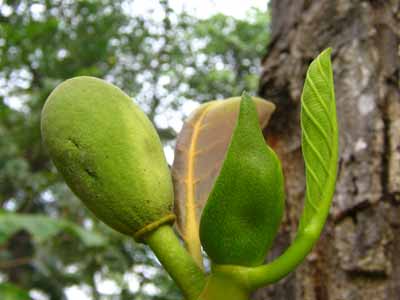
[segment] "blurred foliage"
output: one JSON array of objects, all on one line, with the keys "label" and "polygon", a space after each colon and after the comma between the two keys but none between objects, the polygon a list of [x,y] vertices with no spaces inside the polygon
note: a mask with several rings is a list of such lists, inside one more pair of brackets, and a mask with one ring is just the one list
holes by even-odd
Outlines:
[{"label": "blurred foliage", "polygon": [[1,283],[0,286],[0,296],[2,300],[16,300],[14,299],[23,300],[29,300],[30,298],[28,292],[23,290],[12,284],[8,283]]},{"label": "blurred foliage", "polygon": [[182,299],[178,290],[146,247],[118,234],[97,221],[82,205],[65,185],[56,171],[40,141],[40,111],[47,96],[58,83],[73,76],[86,75],[101,77],[117,85],[137,100],[155,124],[167,149],[171,152],[175,137],[184,117],[201,102],[238,95],[245,89],[253,93],[257,90],[259,61],[268,42],[268,13],[254,9],[250,11],[246,20],[239,20],[220,14],[200,20],[186,13],[172,10],[167,1],[160,1],[158,14],[136,15],[132,12],[135,1],[110,0],[88,1],[44,0],[40,1],[9,0],[0,2],[0,202],[2,206],[0,216],[0,299],[65,299],[76,290],[86,294],[88,299],[167,299]]}]

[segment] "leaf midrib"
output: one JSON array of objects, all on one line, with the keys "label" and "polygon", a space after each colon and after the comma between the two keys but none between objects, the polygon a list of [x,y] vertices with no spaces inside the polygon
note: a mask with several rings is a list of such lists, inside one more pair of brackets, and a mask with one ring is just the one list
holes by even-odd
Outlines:
[{"label": "leaf midrib", "polygon": [[189,252],[195,260],[199,266],[203,266],[201,250],[201,246],[199,236],[199,223],[197,219],[195,197],[195,192],[194,188],[195,182],[194,173],[196,150],[198,139],[201,129],[203,125],[203,121],[213,103],[208,105],[201,114],[196,122],[193,127],[193,133],[190,140],[190,146],[187,152],[188,167],[187,168],[187,180],[185,180],[186,187],[187,191],[186,208],[186,219],[184,231],[184,238]]}]

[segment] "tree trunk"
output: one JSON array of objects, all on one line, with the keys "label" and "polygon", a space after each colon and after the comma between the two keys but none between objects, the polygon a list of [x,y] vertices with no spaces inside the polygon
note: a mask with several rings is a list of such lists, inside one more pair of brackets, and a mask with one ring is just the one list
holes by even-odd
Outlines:
[{"label": "tree trunk", "polygon": [[283,251],[295,234],[304,199],[305,185],[304,167],[302,158],[299,121],[301,92],[308,64],[326,47],[333,47],[333,64],[340,139],[340,163],[336,192],[329,219],[320,240],[306,260],[293,274],[280,282],[257,292],[254,299],[282,300],[331,300],[400,299],[400,98],[399,85],[400,59],[399,55],[400,27],[400,0],[375,0],[365,1],[331,0],[307,1],[271,0],[270,5],[272,16],[271,40],[267,56],[263,61],[260,95],[276,103],[277,109],[267,129],[268,139],[282,160],[286,181],[287,200],[285,220],[270,259]]}]

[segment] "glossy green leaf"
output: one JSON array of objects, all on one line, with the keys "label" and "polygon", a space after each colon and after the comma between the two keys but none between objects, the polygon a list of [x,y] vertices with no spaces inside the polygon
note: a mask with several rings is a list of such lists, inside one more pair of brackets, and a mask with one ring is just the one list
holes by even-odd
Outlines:
[{"label": "glossy green leaf", "polygon": [[52,238],[58,234],[64,232],[71,234],[77,238],[88,247],[96,247],[105,245],[107,241],[104,237],[96,233],[88,231],[66,220],[52,218],[42,215],[17,214],[11,213],[5,213],[0,215],[0,245],[5,243],[13,234],[20,230],[27,230],[37,242],[40,243]]},{"label": "glossy green leaf", "polygon": [[260,129],[255,105],[250,96],[244,95],[240,104],[239,116],[223,165],[205,206],[202,214],[200,226],[200,238],[203,246],[213,263],[220,264],[231,264],[249,266],[261,264],[264,260],[266,253],[274,238],[281,220],[284,203],[283,177],[280,162],[273,150],[266,145],[264,138]]},{"label": "glossy green leaf", "polygon": [[305,228],[316,215],[326,212],[330,206],[332,198],[330,195],[334,188],[337,168],[338,136],[333,78],[330,57],[331,50],[327,49],[318,56],[311,64],[308,70],[303,90],[301,104],[302,151],[306,170],[306,197],[304,211],[300,221],[299,233],[305,230]]}]

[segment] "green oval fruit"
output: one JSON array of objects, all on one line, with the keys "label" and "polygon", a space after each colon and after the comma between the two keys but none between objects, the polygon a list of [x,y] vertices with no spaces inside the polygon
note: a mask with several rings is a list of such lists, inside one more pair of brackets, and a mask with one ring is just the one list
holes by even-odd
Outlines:
[{"label": "green oval fruit", "polygon": [[56,166],[71,189],[100,220],[122,233],[130,235],[139,235],[159,224],[173,220],[171,212],[173,200],[173,192],[171,176],[162,149],[160,140],[153,126],[146,116],[132,100],[118,88],[99,79],[91,77],[77,77],[61,83],[51,94],[47,100],[42,113],[41,128],[44,141]]},{"label": "green oval fruit", "polygon": [[243,96],[240,106],[239,117],[224,161],[219,175],[214,185],[202,214],[200,226],[200,238],[203,246],[213,263],[222,264],[248,266],[262,265],[267,251],[270,247],[277,232],[282,217],[284,204],[284,194],[283,177],[280,162],[274,152],[266,144],[260,129],[255,105],[249,96]]}]

